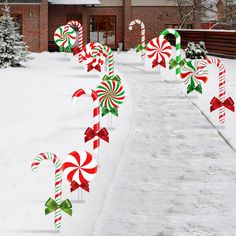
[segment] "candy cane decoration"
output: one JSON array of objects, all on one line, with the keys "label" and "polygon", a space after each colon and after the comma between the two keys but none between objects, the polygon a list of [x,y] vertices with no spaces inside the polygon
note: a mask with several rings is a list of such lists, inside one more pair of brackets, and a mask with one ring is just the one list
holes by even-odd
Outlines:
[{"label": "candy cane decoration", "polygon": [[[80,53],[82,51],[83,47],[83,28],[80,22],[76,21],[71,21],[66,24],[69,26],[74,26],[78,27],[78,43],[79,53],[78,51],[79,55],[78,54],[79,63],[81,63],[83,61]],[[75,52],[76,50],[77,46],[76,48],[75,46]],[[75,53],[77,54],[76,51]]]},{"label": "candy cane decoration", "polygon": [[61,47],[65,48],[70,47],[75,43],[76,39],[76,34],[74,30],[71,27],[67,26],[61,26],[55,31],[54,36],[54,40],[59,47]]},{"label": "candy cane decoration", "polygon": [[[94,90],[90,89],[79,89],[74,93],[72,97],[73,99],[78,98],[83,95],[88,95],[92,98],[93,102],[93,129],[95,133],[98,133],[100,130],[100,105],[97,93]],[[100,140],[98,136],[95,136],[94,139],[93,144],[94,156],[97,157],[98,152],[100,145]]]},{"label": "candy cane decoration", "polygon": [[[45,160],[51,161],[54,164],[55,168],[55,200],[58,205],[61,204],[62,188],[62,168],[61,170],[62,165],[60,160],[55,154],[47,152],[48,153],[42,153],[35,157],[32,163],[31,168],[34,172],[36,170],[41,162]],[[57,208],[55,212],[54,224],[56,229],[60,229],[61,225],[62,213],[60,208]]]},{"label": "candy cane decoration", "polygon": [[[215,64],[219,70],[219,101],[217,101],[218,99],[214,97],[211,102],[212,106],[211,107],[211,111],[215,110],[215,109],[219,108],[219,121],[222,123],[224,123],[226,114],[225,107],[226,107],[232,111],[234,111],[234,103],[231,97],[225,99],[226,95],[225,83],[226,83],[225,79],[225,75],[226,71],[224,66],[222,62],[217,58],[213,58],[209,57],[199,62],[198,70],[202,70],[209,64]],[[213,102],[215,102],[218,104],[213,104]],[[213,106],[216,105],[216,107]]]},{"label": "candy cane decoration", "polygon": [[147,44],[146,53],[148,57],[149,58],[153,60],[152,65],[153,69],[156,66],[160,65],[164,67],[165,69],[166,65],[166,61],[171,57],[172,52],[172,48],[170,44],[166,39],[162,38],[154,38]]},{"label": "candy cane decoration", "polygon": [[104,60],[105,55],[101,55],[99,54],[94,58],[93,56],[95,47],[96,48],[100,48],[102,52],[103,45],[99,43],[95,42],[93,42],[86,44],[86,45],[81,52],[81,56],[83,61],[88,67],[88,71],[92,70],[93,69],[98,69],[96,70],[100,71],[100,66],[104,64],[105,58]]},{"label": "candy cane decoration", "polygon": [[190,92],[196,91],[202,94],[202,87],[201,82],[206,83],[208,79],[207,76],[207,70],[204,69],[200,70],[199,71],[198,67],[200,60],[190,60],[182,67],[181,72],[181,78],[185,84],[188,84],[187,90],[187,94],[192,93]]},{"label": "candy cane decoration", "polygon": [[66,158],[63,161],[62,167],[63,173],[67,179],[71,184],[71,192],[76,190],[76,189],[80,188],[88,192],[89,192],[89,183],[93,180],[96,175],[97,171],[97,162],[93,156],[93,155],[88,152],[83,150],[78,150],[80,151],[74,151],[68,154]]},{"label": "candy cane decoration", "polygon": [[145,42],[145,26],[143,22],[138,19],[134,19],[136,20],[131,21],[129,25],[129,30],[132,30],[134,25],[136,24],[140,25],[141,29],[141,45],[143,49],[141,51],[141,57],[144,62],[145,58],[145,45],[146,47]]},{"label": "candy cane decoration", "polygon": [[108,60],[108,65],[109,77],[112,79],[114,76],[114,55],[111,49],[111,48],[106,45],[105,44],[102,48],[98,47],[95,47],[94,50],[93,56],[95,59],[98,55],[98,53],[99,53],[105,56]]},{"label": "candy cane decoration", "polygon": [[178,79],[180,79],[181,67],[185,64],[182,60],[182,64],[181,61],[181,39],[180,35],[176,30],[172,29],[167,29],[163,30],[160,34],[159,38],[162,39],[168,34],[171,34],[175,36],[176,40],[176,46],[175,44],[176,50],[176,59],[174,60],[172,59],[175,65],[172,67],[176,67],[176,75]]}]

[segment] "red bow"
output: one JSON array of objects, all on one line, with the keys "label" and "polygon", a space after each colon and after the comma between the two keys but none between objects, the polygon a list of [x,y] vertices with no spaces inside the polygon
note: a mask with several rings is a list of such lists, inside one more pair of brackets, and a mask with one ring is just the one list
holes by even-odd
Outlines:
[{"label": "red bow", "polygon": [[94,66],[90,63],[90,64],[87,65],[87,70],[88,72],[94,69],[95,69],[100,72],[101,72],[101,66],[98,64]]},{"label": "red bow", "polygon": [[73,54],[74,56],[80,53],[81,51],[81,49],[80,48],[76,46],[76,47],[73,48]]},{"label": "red bow", "polygon": [[72,181],[71,184],[71,190],[70,188],[71,192],[72,192],[79,188],[81,188],[86,191],[89,192],[89,185],[88,181],[82,182],[84,183],[79,184],[75,181]]},{"label": "red bow", "polygon": [[159,62],[156,60],[155,59],[152,63],[152,68],[156,67],[156,66],[160,65],[165,68],[166,68],[166,64],[164,60],[163,60],[160,62]]},{"label": "red bow", "polygon": [[218,98],[214,97],[213,98],[210,103],[211,104],[210,111],[211,112],[223,106],[230,110],[234,112],[235,111],[234,102],[232,98],[230,97],[229,97],[223,102],[221,102]]},{"label": "red bow", "polygon": [[87,130],[85,132],[85,142],[87,142],[92,139],[96,136],[97,136],[105,141],[109,143],[109,136],[108,136],[109,134],[107,130],[105,129],[107,128],[102,128],[101,130],[96,133],[93,129],[89,128],[87,128]]}]

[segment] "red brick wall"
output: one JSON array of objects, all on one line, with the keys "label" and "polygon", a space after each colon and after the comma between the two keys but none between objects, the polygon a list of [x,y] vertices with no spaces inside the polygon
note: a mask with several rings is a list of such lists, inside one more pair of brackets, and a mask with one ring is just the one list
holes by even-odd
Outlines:
[{"label": "red brick wall", "polygon": [[40,17],[39,22],[40,20],[40,46],[39,48],[40,52],[49,50],[48,49],[48,1],[46,0],[42,0],[40,7]]},{"label": "red brick wall", "polygon": [[[39,23],[40,5],[10,5],[11,14],[18,14],[22,15],[22,33],[24,36],[23,40],[24,40],[29,47],[30,52],[31,51],[39,51],[40,48],[39,43],[40,45],[39,39],[40,41],[39,34],[40,36]],[[30,13],[32,14],[30,17]]]},{"label": "red brick wall", "polygon": [[[82,22],[84,30],[84,41],[86,44],[89,40],[89,16],[94,15],[116,15],[116,43],[124,42],[126,49],[136,46],[140,40],[140,27],[136,26],[134,27],[133,31],[129,31],[128,26],[131,20],[138,18],[143,20],[146,26],[146,42],[153,38],[158,36],[161,30],[165,28],[165,24],[171,24],[179,22],[178,21],[177,7],[131,7],[131,0],[124,0],[124,7],[96,7],[53,5],[47,4],[47,0],[43,0],[41,5],[10,5],[12,14],[22,14],[22,24],[23,22],[22,32],[25,37],[24,40],[30,48],[31,51],[43,51],[47,50],[48,40],[53,41],[53,36],[54,32],[58,27],[67,23],[66,16],[67,13],[82,13]],[[31,11],[32,16],[29,15]]]},{"label": "red brick wall", "polygon": [[[132,7],[132,20],[135,19],[142,19],[145,25],[146,31],[146,43],[148,43],[152,38],[157,37],[158,37],[160,32],[164,29],[165,29],[165,24],[177,24],[179,21],[179,15],[176,7]],[[140,32],[141,34],[140,25],[139,27],[138,25],[133,27],[133,29],[128,36],[129,38],[130,36],[131,43],[131,47],[135,47],[136,45],[140,43]]]},{"label": "red brick wall", "polygon": [[124,48],[125,50],[130,48],[131,44],[131,40],[130,33],[128,27],[129,29],[129,25],[132,20],[132,15],[131,4],[131,0],[125,0],[123,1],[124,9],[123,8],[124,16]]}]

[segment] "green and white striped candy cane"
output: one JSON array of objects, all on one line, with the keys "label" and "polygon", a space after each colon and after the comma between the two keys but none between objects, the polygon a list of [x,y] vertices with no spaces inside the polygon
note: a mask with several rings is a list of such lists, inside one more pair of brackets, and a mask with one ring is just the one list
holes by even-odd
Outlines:
[{"label": "green and white striped candy cane", "polygon": [[[62,200],[61,198],[62,196],[62,168],[61,170],[62,165],[60,160],[55,154],[47,152],[48,153],[42,153],[35,157],[32,163],[31,167],[34,172],[39,166],[41,162],[46,160],[51,162],[54,164],[55,170],[55,201],[58,205],[61,204]],[[55,216],[54,221],[55,229],[60,229],[61,227],[62,211],[60,208],[56,208],[55,212]]]},{"label": "green and white striped candy cane", "polygon": [[184,66],[184,60],[182,64],[181,55],[181,39],[180,35],[176,30],[172,29],[166,29],[161,32],[159,37],[162,38],[164,38],[167,34],[171,34],[175,36],[176,40],[176,46],[175,44],[176,50],[176,60],[173,59],[169,62],[173,65],[170,65],[170,69],[176,67],[176,77],[180,79],[181,67],[183,64]]},{"label": "green and white striped candy cane", "polygon": [[95,58],[97,56],[105,56],[108,60],[108,66],[109,76],[111,80],[114,76],[114,55],[111,49],[111,48],[106,45],[105,46],[104,44],[102,48],[98,47],[97,46],[94,50],[93,57]]}]

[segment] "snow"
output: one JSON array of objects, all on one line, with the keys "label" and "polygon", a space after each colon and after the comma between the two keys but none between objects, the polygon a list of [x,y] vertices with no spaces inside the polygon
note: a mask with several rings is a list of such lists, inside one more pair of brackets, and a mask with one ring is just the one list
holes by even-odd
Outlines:
[{"label": "snow", "polygon": [[[161,69],[160,73],[151,69],[151,64],[148,60],[146,68],[140,63],[140,57],[132,50],[128,52],[115,53],[116,65],[116,74],[120,74],[126,93],[126,100],[119,110],[119,118],[113,118],[113,129],[109,129],[110,143],[101,142],[99,158],[99,171],[91,186],[91,192],[83,195],[85,203],[78,202],[78,192],[70,194],[68,181],[63,180],[63,199],[70,198],[73,204],[73,218],[63,214],[61,233],[57,235],[70,236],[142,235],[149,236],[193,236],[227,236],[236,234],[236,225],[234,219],[236,215],[235,201],[236,187],[236,162],[235,153],[226,143],[222,135],[236,148],[235,113],[227,112],[226,123],[223,125],[218,122],[218,112],[209,113],[209,102],[213,96],[218,96],[218,84],[217,70],[210,65],[211,76],[208,83],[203,87],[204,95],[192,94],[186,96],[186,86],[175,78],[175,71]],[[0,160],[2,168],[0,174],[1,193],[0,198],[2,204],[0,214],[0,235],[27,236],[45,235],[50,236],[55,234],[53,223],[53,214],[44,217],[44,204],[48,198],[54,196],[54,169],[51,163],[43,162],[34,174],[30,168],[32,160],[39,152],[52,151],[62,159],[71,151],[82,149],[92,152],[92,142],[85,145],[83,141],[85,129],[92,124],[92,102],[86,95],[76,104],[71,103],[71,96],[79,88],[96,88],[104,72],[100,75],[96,72],[87,73],[84,67],[78,64],[76,59],[62,53],[42,53],[33,55],[35,59],[26,64],[26,68],[16,68],[2,69],[0,78],[1,138],[0,148],[2,156]],[[236,85],[234,68],[236,60],[222,59],[227,71],[227,94],[235,99]],[[102,127],[107,126],[107,117],[101,119]],[[211,121],[212,126],[202,113]]]},{"label": "snow", "polygon": [[219,30],[213,29],[176,29],[179,31],[195,31],[193,32],[198,31],[214,32],[236,32],[236,30],[231,30],[217,29]]}]

